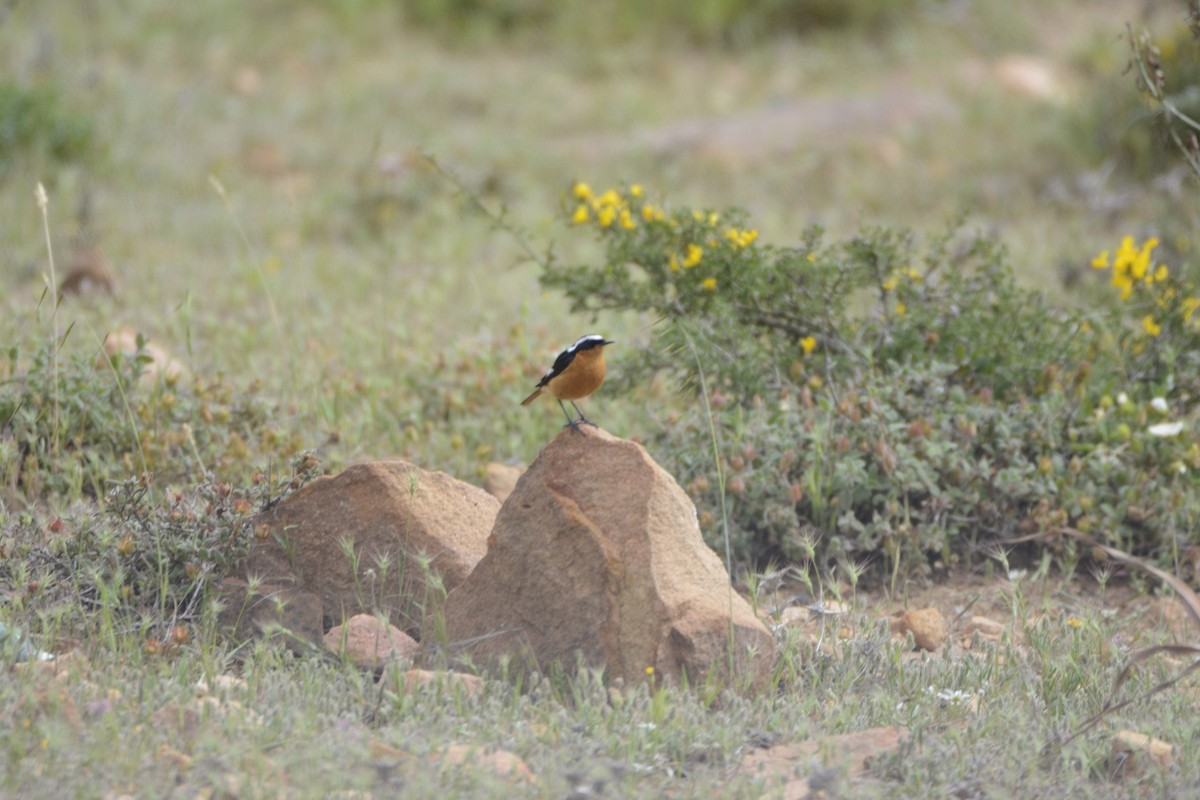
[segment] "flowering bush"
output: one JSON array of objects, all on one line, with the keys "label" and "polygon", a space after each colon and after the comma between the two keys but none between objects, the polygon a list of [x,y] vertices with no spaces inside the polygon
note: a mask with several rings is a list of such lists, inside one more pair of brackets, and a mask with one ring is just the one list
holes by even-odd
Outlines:
[{"label": "flowering bush", "polygon": [[[823,557],[850,559],[867,552],[924,568],[999,537],[1071,525],[1128,549],[1177,551],[1194,539],[1200,506],[1189,494],[1200,459],[1200,447],[1183,422],[1195,395],[1179,395],[1178,365],[1195,350],[1194,294],[1169,268],[1151,263],[1155,243],[1126,240],[1111,258],[1105,253],[1094,264],[1108,270],[1124,304],[1086,315],[1053,306],[1040,294],[1017,287],[998,245],[951,232],[923,246],[907,231],[870,230],[847,241],[831,243],[815,228],[793,246],[766,245],[743,211],[675,208],[651,201],[639,185],[600,192],[576,183],[561,211],[566,225],[596,235],[605,247],[602,264],[546,265],[542,281],[564,292],[578,311],[639,310],[657,318],[654,343],[621,365],[626,372],[663,371],[694,391],[706,386],[709,392],[651,441],[696,501],[705,533],[715,545],[726,525],[740,559]],[[1128,307],[1137,313],[1138,325],[1123,325]]]},{"label": "flowering bush", "polygon": [[1127,376],[1131,383],[1144,383],[1163,389],[1184,389],[1193,395],[1200,387],[1195,371],[1200,364],[1197,355],[1200,344],[1200,292],[1193,283],[1177,276],[1166,264],[1154,264],[1153,254],[1159,243],[1153,236],[1138,246],[1133,237],[1126,236],[1111,256],[1107,249],[1092,260],[1093,268],[1110,272],[1112,286],[1117,290],[1119,299],[1137,321],[1137,325],[1120,329],[1115,347],[1110,347],[1115,358],[1125,361]]}]

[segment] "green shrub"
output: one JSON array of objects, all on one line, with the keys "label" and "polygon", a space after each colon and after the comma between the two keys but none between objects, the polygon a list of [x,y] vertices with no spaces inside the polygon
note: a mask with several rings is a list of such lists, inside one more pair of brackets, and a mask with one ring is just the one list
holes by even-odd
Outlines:
[{"label": "green shrub", "polygon": [[72,162],[85,158],[91,151],[94,145],[92,121],[86,116],[64,108],[56,93],[46,89],[24,89],[9,81],[0,81],[0,180],[4,179],[17,161],[24,159],[46,159],[60,163]]},{"label": "green shrub", "polygon": [[[282,476],[259,472],[242,485],[221,482],[208,472],[187,479],[177,488],[158,486],[150,474],[113,481],[102,511],[77,508],[45,524],[30,513],[8,523],[0,513],[0,530],[6,558],[0,561],[0,579],[14,612],[31,614],[29,628],[38,629],[37,613],[58,607],[79,613],[102,612],[100,619],[128,615],[160,628],[196,621],[209,591],[243,559],[255,532],[250,529],[254,514],[277,503],[319,473],[317,459],[310,454],[300,454]],[[159,630],[161,642],[168,630]]]},{"label": "green shrub", "polygon": [[48,339],[10,346],[0,368],[0,415],[0,490],[30,501],[46,497],[69,499],[83,496],[104,499],[111,481],[142,473],[155,473],[162,484],[213,471],[229,480],[247,477],[263,460],[285,460],[302,448],[297,435],[277,427],[278,410],[252,386],[241,392],[223,381],[169,377],[151,381],[143,372],[152,361],[141,339],[135,357],[117,356],[99,365],[87,354],[55,355],[60,346]]},{"label": "green shrub", "polygon": [[1164,266],[1151,264],[1152,243],[1123,242],[1113,259],[1097,257],[1127,301],[1084,313],[1052,306],[1041,294],[1017,287],[998,245],[952,232],[922,248],[910,233],[875,229],[842,243],[827,243],[817,229],[789,248],[763,245],[744,213],[666,208],[648,201],[639,185],[598,194],[578,183],[562,213],[573,227],[593,232],[605,246],[602,264],[545,264],[543,283],[566,293],[576,311],[635,310],[659,319],[652,345],[622,366],[640,377],[663,370],[691,389],[709,392],[651,442],[697,502],[705,535],[716,546],[727,522],[738,559],[823,557],[845,559],[878,553],[923,566],[928,555],[947,561],[998,538],[1072,525],[1134,552],[1177,552],[1193,539],[1200,506],[1190,493],[1200,448],[1184,426],[1200,390],[1192,354],[1198,351],[1195,293]]}]

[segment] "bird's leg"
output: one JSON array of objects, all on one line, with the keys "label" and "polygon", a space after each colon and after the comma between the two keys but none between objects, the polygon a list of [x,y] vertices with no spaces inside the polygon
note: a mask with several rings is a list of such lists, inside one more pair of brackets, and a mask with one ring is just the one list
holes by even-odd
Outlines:
[{"label": "bird's leg", "polygon": [[593,427],[597,427],[594,423],[587,419],[574,401],[572,399],[571,404],[579,415],[579,418],[575,424],[585,424],[590,425]]},{"label": "bird's leg", "polygon": [[[567,420],[565,427],[569,427],[576,430],[580,422],[573,420],[567,411],[565,406],[561,400],[558,400],[560,406]],[[573,400],[571,405],[574,405]]]}]

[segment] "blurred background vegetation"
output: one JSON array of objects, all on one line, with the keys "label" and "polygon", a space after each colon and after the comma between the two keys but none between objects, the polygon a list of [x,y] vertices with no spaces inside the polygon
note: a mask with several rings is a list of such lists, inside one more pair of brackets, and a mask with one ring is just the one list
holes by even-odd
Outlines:
[{"label": "blurred background vegetation", "polygon": [[[674,209],[739,210],[764,245],[802,248],[815,225],[832,244],[887,226],[933,242],[953,223],[1004,252],[984,260],[1004,278],[987,306],[1066,320],[1089,308],[1118,308],[1107,278],[1088,265],[1125,236],[1160,240],[1155,254],[1185,281],[1197,230],[1187,158],[1168,145],[1130,66],[1132,37],[1141,34],[1175,84],[1178,109],[1194,109],[1199,61],[1182,3],[971,0],[714,0],[660,3],[439,0],[179,5],[17,2],[0,11],[0,335],[9,357],[0,364],[0,495],[8,515],[56,516],[77,502],[103,502],[105,484],[151,467],[178,484],[207,471],[240,479],[314,448],[328,471],[364,458],[401,457],[475,481],[490,461],[528,462],[558,429],[557,408],[516,405],[560,347],[593,328],[616,340],[609,385],[588,402],[588,414],[614,433],[639,439],[685,483],[700,477],[713,444],[698,394],[682,388],[671,360],[689,358],[663,337],[662,314],[643,305],[572,303],[561,265],[607,266],[603,242],[578,232],[561,211],[578,179],[600,187],[633,185]],[[808,536],[837,541],[839,515],[797,506],[795,483],[812,475],[786,473],[735,502],[739,560],[802,555]],[[766,389],[796,393],[812,378],[769,360],[756,381],[724,389],[741,421],[719,414],[724,438],[772,457],[822,445],[755,413]],[[888,357],[901,364],[909,350],[953,362],[954,339],[974,335],[1002,353],[1005,329],[979,321],[945,329],[941,304],[984,298],[978,276],[923,294]],[[1062,441],[1012,450],[1016,470],[1035,469],[1005,531],[1047,499],[1075,523],[1093,490],[1136,493],[1140,478],[1099,476],[1065,508],[1041,458],[1064,470],[1073,445],[1065,427]],[[186,377],[152,390],[93,366],[107,332],[130,327],[186,365]],[[1021,376],[1015,393],[997,389],[1005,417],[1084,362],[1048,339],[1001,368]],[[114,290],[70,295],[52,311],[47,241],[32,191],[40,180],[49,191],[48,226],[59,281],[99,247]],[[1188,415],[1170,369],[1149,380],[1116,369],[1088,404],[1126,392],[1143,404],[1161,392]],[[833,553],[871,552],[882,540],[858,531]],[[58,392],[78,397],[76,416],[46,416]],[[873,314],[869,294],[846,297],[848,318]],[[1155,531],[1147,547],[1178,549],[1187,539]],[[692,492],[708,515],[723,513],[712,489]],[[946,555],[954,543],[916,538],[918,550]],[[1042,379],[1048,349],[1062,375]],[[940,423],[952,439],[961,420],[950,413]],[[1128,502],[1104,518],[1124,525]],[[822,345],[830,347],[835,320],[826,319]],[[899,391],[872,382],[868,395]],[[93,397],[110,405],[83,414]],[[833,392],[845,373],[824,376]]]}]

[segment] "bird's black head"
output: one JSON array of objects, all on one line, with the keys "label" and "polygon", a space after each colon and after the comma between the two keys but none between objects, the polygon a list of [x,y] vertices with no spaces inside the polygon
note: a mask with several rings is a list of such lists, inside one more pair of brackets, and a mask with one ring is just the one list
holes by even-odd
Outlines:
[{"label": "bird's black head", "polygon": [[612,340],[606,340],[603,336],[596,334],[592,334],[580,338],[569,348],[569,352],[580,352],[600,348],[614,343]]}]

